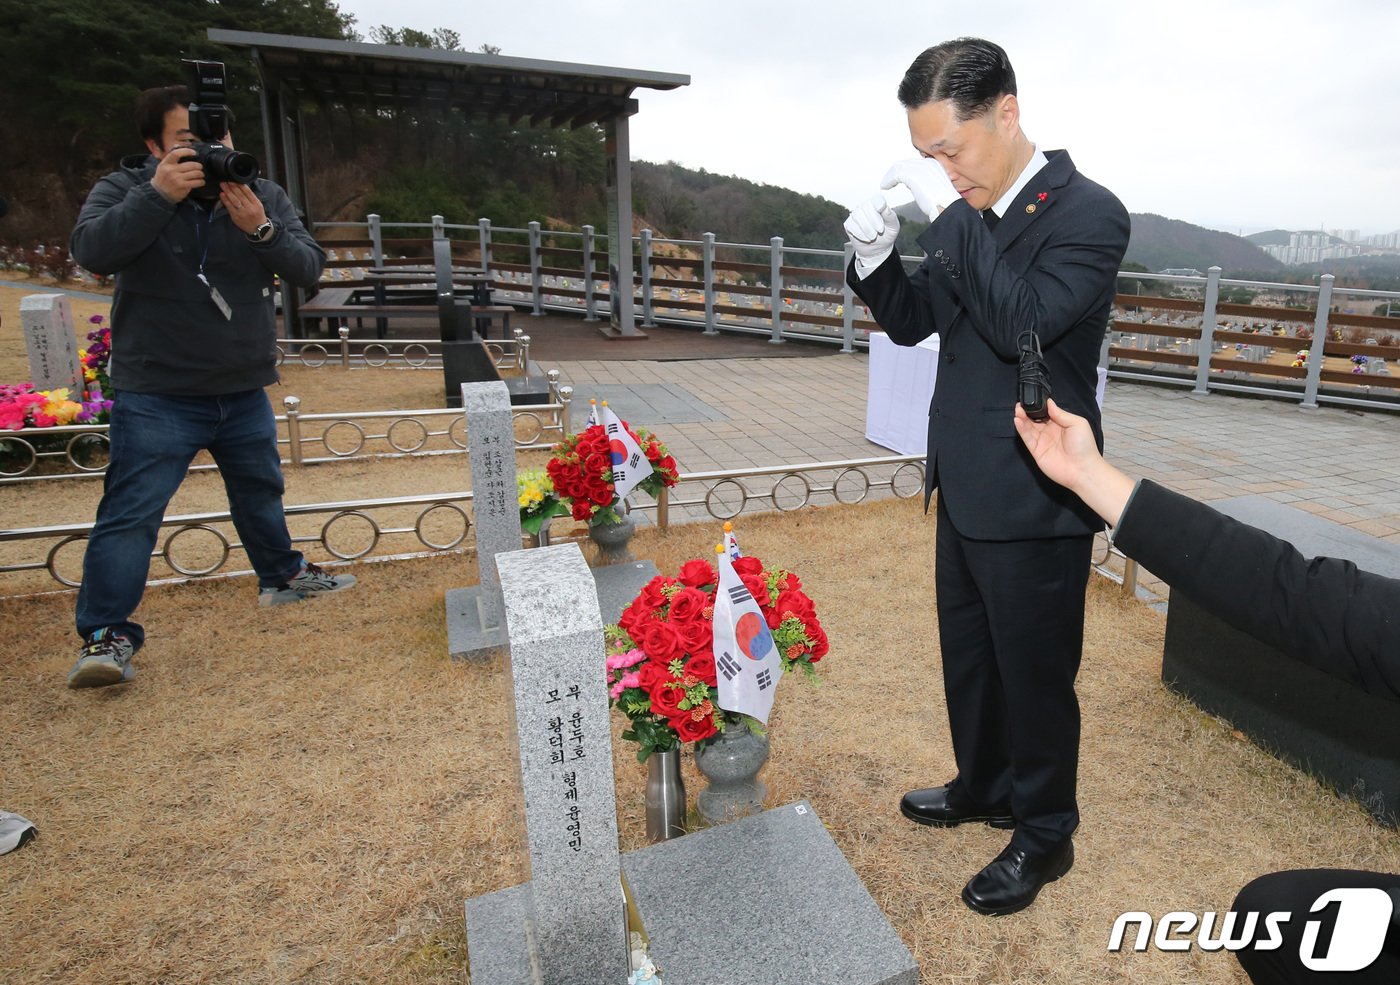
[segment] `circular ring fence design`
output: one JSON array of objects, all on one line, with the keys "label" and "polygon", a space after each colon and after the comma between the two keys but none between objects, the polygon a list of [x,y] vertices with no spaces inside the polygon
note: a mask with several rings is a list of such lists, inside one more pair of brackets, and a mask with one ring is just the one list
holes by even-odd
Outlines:
[{"label": "circular ring fence design", "polygon": [[[386,437],[390,445],[399,452],[410,453],[421,449],[427,442],[429,438],[429,431],[422,421],[416,418],[402,418],[393,422],[388,429]],[[418,432],[416,441],[409,439],[401,443],[395,436],[395,432],[403,430],[401,425],[410,430],[416,426]]]},{"label": "circular ring fence design", "polygon": [[[467,514],[461,507],[451,503],[437,503],[429,506],[420,512],[414,527],[414,531],[419,540],[423,545],[436,550],[449,550],[462,543],[465,539],[470,529],[470,521]],[[438,510],[444,510],[457,514],[463,523],[461,531],[451,542],[439,543],[429,540],[423,532],[423,525],[428,516]]]},{"label": "circular ring fence design", "polygon": [[[418,367],[425,366],[431,357],[431,353],[429,349],[420,343],[411,343],[406,345],[403,351],[403,355],[405,362],[412,366]],[[421,351],[421,356],[411,355],[409,353],[417,353]]]},{"label": "circular ring fence design", "polygon": [[[23,476],[35,467],[37,460],[37,453],[34,447],[27,440],[16,437],[2,437],[0,441],[0,476],[11,477]],[[28,462],[22,467],[11,466],[7,462],[8,450],[11,446],[17,446],[17,450],[21,456],[27,454]]]},{"label": "circular ring fence design", "polygon": [[[226,536],[217,528],[204,524],[186,524],[172,531],[165,539],[161,548],[161,556],[172,570],[179,574],[189,577],[197,577],[210,574],[218,570],[227,561],[230,551],[230,544]],[[203,531],[213,534],[220,544],[220,555],[217,561],[203,568],[188,568],[179,564],[172,555],[171,550],[172,546],[178,538],[193,531]]]},{"label": "circular ring fence design", "polygon": [[[373,367],[381,367],[387,364],[391,357],[391,352],[386,345],[377,342],[366,345],[363,349],[361,355],[366,364]],[[372,357],[372,352],[376,354]]]},{"label": "circular ring fence design", "polygon": [[[770,497],[775,508],[781,512],[793,512],[805,506],[810,502],[811,492],[811,486],[806,477],[799,473],[789,471],[775,482]],[[786,492],[783,486],[791,479],[801,484],[802,490],[798,501],[792,505],[784,506],[779,498],[780,493]]]},{"label": "circular ring fence design", "polygon": [[[731,519],[741,513],[748,500],[748,492],[743,484],[734,479],[722,479],[709,489],[706,495],[704,502],[707,510],[711,516],[717,519]],[[738,507],[731,512],[725,513],[716,512],[714,505],[716,492],[730,484],[739,490],[740,499]]]},{"label": "circular ring fence design", "polygon": [[[334,422],[321,433],[321,442],[330,454],[339,457],[347,457],[352,456],[362,450],[365,440],[365,432],[356,422],[343,420]],[[338,450],[331,445],[331,435],[336,429],[342,427],[351,428],[357,436],[356,442],[353,447],[346,450]]]},{"label": "circular ring fence design", "polygon": [[[336,514],[326,521],[321,530],[320,538],[323,545],[329,553],[342,560],[353,560],[368,554],[377,544],[382,531],[376,522],[370,515],[358,510],[345,510]],[[372,532],[372,537],[367,545],[357,552],[349,553],[338,550],[331,542],[329,536],[332,527],[340,521],[354,516],[368,523]]]},{"label": "circular ring fence design", "polygon": [[[871,484],[868,476],[862,468],[851,467],[845,470],[837,476],[833,483],[832,492],[838,502],[849,505],[857,504],[864,501],[869,491]],[[842,480],[848,476],[858,477],[860,481],[859,493],[852,498],[846,498],[841,491]]]},{"label": "circular ring fence design", "polygon": [[[324,346],[318,343],[310,343],[302,347],[298,354],[298,358],[302,365],[311,368],[317,368],[326,364],[329,360],[329,356],[328,352]],[[308,352],[319,353],[320,357],[319,361],[308,361],[307,356]]]},{"label": "circular ring fence design", "polygon": [[[906,499],[915,497],[923,490],[924,482],[924,467],[919,463],[906,462],[896,469],[891,478],[890,483],[892,493],[899,498]],[[916,478],[916,484],[910,488],[908,492],[901,492],[900,487],[901,478],[912,476]]]},{"label": "circular ring fence design", "polygon": [[105,460],[95,465],[85,465],[78,457],[77,453],[82,445],[93,444],[101,444],[105,452],[110,456],[110,439],[108,434],[96,432],[87,433],[74,435],[67,444],[65,453],[67,460],[72,467],[84,472],[101,472],[106,470],[108,462]]},{"label": "circular ring fence design", "polygon": [[82,579],[74,580],[66,578],[59,573],[56,564],[58,554],[64,547],[73,542],[87,540],[87,535],[74,534],[61,539],[50,549],[46,557],[45,568],[53,579],[66,587],[75,588],[80,587]]}]

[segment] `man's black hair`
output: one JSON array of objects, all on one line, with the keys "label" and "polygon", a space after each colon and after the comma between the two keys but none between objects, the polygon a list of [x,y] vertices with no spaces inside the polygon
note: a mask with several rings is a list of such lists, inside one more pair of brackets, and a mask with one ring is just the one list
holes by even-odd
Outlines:
[{"label": "man's black hair", "polygon": [[1006,52],[997,44],[982,39],[963,37],[928,48],[917,57],[906,72],[899,86],[898,97],[905,109],[913,109],[931,102],[951,101],[958,120],[966,120],[985,113],[1003,94],[1017,94],[1015,74]]},{"label": "man's black hair", "polygon": [[136,101],[135,108],[135,115],[140,137],[144,140],[151,140],[163,148],[163,137],[166,113],[177,107],[188,107],[192,101],[187,87],[183,85],[149,88],[141,92]]}]

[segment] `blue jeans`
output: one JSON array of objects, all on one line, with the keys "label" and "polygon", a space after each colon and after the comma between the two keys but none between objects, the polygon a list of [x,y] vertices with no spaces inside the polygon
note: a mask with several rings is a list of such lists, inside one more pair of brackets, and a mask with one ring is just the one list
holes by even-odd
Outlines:
[{"label": "blue jeans", "polygon": [[257,389],[218,396],[175,396],[116,390],[110,425],[110,456],[101,500],[84,559],[83,579],[76,607],[76,628],[83,637],[106,626],[129,637],[138,649],[144,641],[143,628],[130,620],[142,597],[152,555],[166,507],[184,479],[197,452],[209,449],[224,481],[233,523],[262,587],[277,587],[299,572],[303,556],[292,548],[282,503],[284,488],[276,442],[275,420],[264,391]]}]

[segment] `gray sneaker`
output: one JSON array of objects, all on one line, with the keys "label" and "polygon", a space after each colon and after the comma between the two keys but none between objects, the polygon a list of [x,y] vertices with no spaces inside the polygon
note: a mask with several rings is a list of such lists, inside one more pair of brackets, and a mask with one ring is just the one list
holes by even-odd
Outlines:
[{"label": "gray sneaker", "polygon": [[77,661],[69,673],[67,680],[68,688],[100,687],[128,682],[135,676],[136,670],[131,661],[136,647],[126,635],[113,632],[109,627],[94,632],[87,638]]},{"label": "gray sneaker", "polygon": [[332,575],[313,563],[307,562],[301,572],[279,587],[261,587],[259,594],[259,605],[272,606],[298,602],[309,597],[337,592],[350,588],[356,583],[356,577],[348,574]]}]

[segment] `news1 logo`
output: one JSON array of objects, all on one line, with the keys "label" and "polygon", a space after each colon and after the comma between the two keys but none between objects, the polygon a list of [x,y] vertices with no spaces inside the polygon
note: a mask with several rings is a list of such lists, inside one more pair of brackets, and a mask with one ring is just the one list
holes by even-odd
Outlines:
[{"label": "news1 logo", "polygon": [[[1321,972],[1352,972],[1367,969],[1381,953],[1395,906],[1390,895],[1378,888],[1338,888],[1320,895],[1309,910],[1317,918],[1305,918],[1298,956],[1306,969]],[[1116,918],[1109,938],[1108,950],[1116,954],[1123,949],[1129,925],[1138,925],[1131,949],[1143,953],[1150,945],[1162,951],[1189,951],[1195,943],[1203,951],[1276,950],[1284,945],[1282,929],[1293,920],[1292,912],[1250,913],[1225,912],[1217,927],[1217,914],[1210,910],[1199,915],[1184,911],[1171,911],[1155,922],[1147,912],[1129,911]],[[1331,936],[1320,949],[1319,937],[1330,916]]]}]

